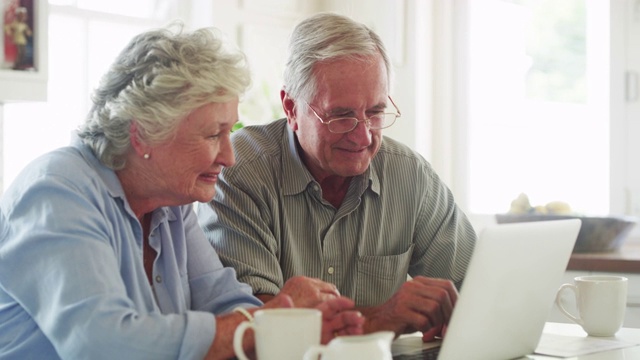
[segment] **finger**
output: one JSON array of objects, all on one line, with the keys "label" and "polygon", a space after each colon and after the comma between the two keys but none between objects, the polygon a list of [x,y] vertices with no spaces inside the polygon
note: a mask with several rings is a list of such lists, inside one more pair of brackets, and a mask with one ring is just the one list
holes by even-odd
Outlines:
[{"label": "finger", "polygon": [[264,304],[264,308],[289,308],[294,307],[294,302],[291,296],[290,296],[286,294],[280,293],[271,300],[269,301]]},{"label": "finger", "polygon": [[428,330],[424,332],[422,338],[423,342],[429,342],[435,340],[435,337],[441,333],[442,329],[442,325],[438,326],[435,326]]},{"label": "finger", "polygon": [[422,302],[417,300],[413,303],[417,308],[417,310],[429,316],[434,323],[444,322],[448,322],[453,311],[454,301],[451,297],[452,291],[455,295],[453,296],[457,298],[457,292],[451,282],[444,280],[423,278],[421,279],[416,279],[415,288],[416,295],[423,298]]},{"label": "finger", "polygon": [[363,327],[365,319],[359,311],[345,311],[330,319],[323,323],[323,327],[327,329],[327,332],[334,336],[345,335],[355,335],[363,333]]},{"label": "finger", "polygon": [[325,289],[321,290],[321,293],[332,296],[333,297],[337,297],[341,296],[340,293],[337,288],[333,287],[335,288]]},{"label": "finger", "polygon": [[328,316],[339,312],[345,310],[353,308],[355,304],[351,299],[344,297],[336,297],[327,300],[318,305],[316,308],[322,311],[324,316]]},{"label": "finger", "polygon": [[332,329],[339,329],[344,327],[359,326],[365,323],[365,319],[359,311],[343,311],[336,315],[325,320],[325,324]]},{"label": "finger", "polygon": [[362,326],[347,326],[349,327],[344,327],[340,329],[333,332],[333,337],[342,336],[359,335],[363,335],[364,331]]},{"label": "finger", "polygon": [[340,293],[336,286],[333,284],[322,281],[318,279],[316,279],[316,285],[320,292],[322,293],[329,294],[335,296],[340,296]]},{"label": "finger", "polygon": [[432,286],[440,288],[446,291],[449,299],[453,306],[457,302],[458,294],[457,288],[455,286],[452,281],[444,279],[432,278],[428,278],[423,276],[419,276],[412,279],[423,284],[427,286]]},{"label": "finger", "polygon": [[318,297],[318,303],[321,303],[329,301],[336,298],[340,297],[341,296],[333,292],[320,292],[317,297]]},{"label": "finger", "polygon": [[421,295],[412,297],[410,301],[405,301],[402,306],[396,306],[395,318],[403,322],[409,326],[405,331],[427,331],[435,326],[445,323],[447,319],[441,304],[433,299],[423,295]]},{"label": "finger", "polygon": [[409,317],[405,317],[407,325],[414,331],[419,331],[424,332],[429,330],[438,325],[443,324],[442,315],[439,309],[434,310],[432,309],[428,309],[423,305],[419,308],[413,310],[413,314]]}]

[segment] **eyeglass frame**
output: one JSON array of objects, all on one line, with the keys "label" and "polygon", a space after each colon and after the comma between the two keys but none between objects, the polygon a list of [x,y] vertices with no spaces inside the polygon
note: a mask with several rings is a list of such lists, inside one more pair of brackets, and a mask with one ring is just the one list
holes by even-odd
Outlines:
[{"label": "eyeglass frame", "polygon": [[[331,133],[342,134],[347,133],[353,131],[357,127],[359,123],[364,122],[368,129],[372,129],[370,119],[375,116],[380,116],[376,115],[363,119],[362,120],[356,117],[340,117],[330,120],[326,121],[322,119],[308,102],[304,100],[302,100],[309,108],[316,117],[322,124],[327,125],[329,130]],[[332,131],[329,124],[332,122],[344,120],[345,119],[355,119],[356,121],[351,129],[343,132],[336,132]],[[398,107],[393,100],[389,94],[388,98],[396,110],[396,113],[384,112],[383,111],[382,115],[394,115],[395,117],[393,121],[387,126],[378,128],[374,128],[373,130],[379,130],[391,127],[401,115],[401,112]]]}]

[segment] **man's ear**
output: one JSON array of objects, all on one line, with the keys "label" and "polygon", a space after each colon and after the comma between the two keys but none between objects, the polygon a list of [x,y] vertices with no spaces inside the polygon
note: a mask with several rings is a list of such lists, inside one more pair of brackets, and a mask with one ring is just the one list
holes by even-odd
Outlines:
[{"label": "man's ear", "polygon": [[287,118],[287,122],[293,131],[296,131],[298,126],[297,121],[297,114],[296,103],[288,94],[283,88],[280,93],[281,100],[283,109],[285,114]]},{"label": "man's ear", "polygon": [[143,157],[147,156],[147,159],[150,154],[150,147],[143,142],[141,138],[139,130],[136,121],[131,121],[129,132],[131,145],[134,150],[138,156]]}]

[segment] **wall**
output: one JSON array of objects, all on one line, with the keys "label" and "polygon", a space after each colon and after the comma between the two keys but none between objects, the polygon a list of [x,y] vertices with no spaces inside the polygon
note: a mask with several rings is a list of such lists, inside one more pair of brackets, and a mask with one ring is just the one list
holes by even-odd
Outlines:
[{"label": "wall", "polygon": [[[192,0],[193,9],[190,20],[193,27],[214,25],[228,34],[245,51],[256,70],[269,78],[269,86],[276,91],[268,95],[270,101],[277,100],[277,92],[281,85],[281,72],[289,34],[297,22],[314,12],[331,11],[347,15],[368,25],[382,37],[393,62],[395,77],[391,93],[403,116],[390,128],[385,130],[385,135],[398,139],[430,159],[432,151],[429,141],[425,141],[431,132],[431,109],[430,62],[430,44],[425,44],[423,39],[430,38],[430,26],[431,2],[423,1],[392,0],[378,1],[374,7],[368,0],[321,0],[313,1],[279,0],[220,1]],[[247,100],[265,105],[267,100],[255,98],[260,95],[251,93]],[[258,112],[249,117],[261,121],[271,120]],[[283,56],[273,56],[273,48],[280,49],[276,53]],[[265,49],[265,42],[270,45]]]},{"label": "wall", "polygon": [[629,213],[640,217],[640,141],[637,141],[640,137],[640,0],[628,0],[623,11],[625,18],[620,22],[627,26],[623,40],[627,51],[625,65],[626,72],[624,72],[619,86],[625,88],[626,93],[624,94],[626,114],[617,116],[624,116],[626,136],[625,138],[626,152],[624,159],[623,168],[620,172],[626,172],[626,190],[624,194],[627,196],[625,210]]},{"label": "wall", "polygon": [[[367,24],[382,36],[392,57],[396,77],[391,92],[403,115],[393,127],[385,130],[385,134],[408,144],[426,157],[460,200],[464,199],[465,191],[464,163],[459,158],[465,147],[458,134],[460,125],[451,120],[457,116],[452,100],[460,97],[451,86],[457,81],[451,67],[453,60],[460,61],[451,45],[456,42],[451,15],[459,13],[460,9],[455,8],[461,1],[441,0],[378,0],[373,4],[368,0],[317,0],[313,1],[285,0],[192,0],[179,3],[193,27],[213,25],[219,27],[246,50],[253,65],[260,67],[258,71],[270,74],[269,94],[248,94],[255,107],[278,104],[279,79],[289,32],[299,20],[316,11],[334,11],[348,15]],[[640,146],[636,140],[640,135],[640,100],[634,99],[616,104],[623,109],[614,110],[611,115],[616,121],[613,128],[612,181],[613,207],[634,215],[640,216]],[[612,41],[622,41],[627,53],[611,55],[620,62],[616,67],[630,71],[632,77],[640,73],[640,0],[612,0],[612,6],[619,8],[620,17],[613,22],[620,28],[611,34]],[[250,118],[267,121],[273,118],[272,114],[249,113]],[[624,73],[615,76],[618,93],[625,87]],[[275,47],[281,57],[267,55]]]},{"label": "wall", "polygon": [[[628,214],[640,218],[640,144],[638,140],[640,136],[640,0],[611,0],[611,18],[612,26],[610,36],[613,51],[610,56],[611,62],[611,92],[610,96],[611,106],[611,185],[611,207],[613,212]],[[632,242],[640,242],[640,224],[635,227],[628,240]]]},{"label": "wall", "polygon": [[291,0],[246,0],[242,1],[224,0],[219,1],[199,0],[192,0],[193,4],[190,22],[192,27],[215,26],[228,35],[247,55],[253,74],[253,85],[240,104],[240,119],[244,124],[263,123],[284,116],[280,103],[279,92],[282,86],[282,74],[290,32],[298,21],[317,10],[316,2]]},{"label": "wall", "polygon": [[390,128],[384,130],[385,135],[399,140],[422,153],[428,157],[430,152],[428,141],[424,141],[424,135],[429,133],[431,122],[431,106],[428,94],[430,88],[427,81],[429,43],[418,46],[418,42],[428,37],[428,23],[425,19],[429,13],[428,2],[399,0],[391,1],[378,1],[375,6],[371,6],[371,2],[366,0],[326,0],[321,2],[320,10],[327,11],[333,11],[347,15],[367,25],[379,34],[382,38],[393,63],[395,77],[392,87],[391,94],[402,113],[402,117]]}]

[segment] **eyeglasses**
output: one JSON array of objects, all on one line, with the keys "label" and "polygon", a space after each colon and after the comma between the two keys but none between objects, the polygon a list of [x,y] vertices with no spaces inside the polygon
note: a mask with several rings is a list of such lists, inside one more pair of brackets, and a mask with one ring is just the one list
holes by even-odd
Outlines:
[{"label": "eyeglasses", "polygon": [[391,103],[396,108],[396,113],[392,113],[382,112],[361,120],[354,117],[340,117],[331,119],[326,121],[321,118],[308,102],[304,101],[320,122],[328,126],[329,131],[333,133],[346,133],[355,129],[359,122],[365,122],[365,125],[370,129],[375,130],[387,128],[393,125],[397,118],[401,117],[401,113],[400,111],[389,95],[388,97]]}]

